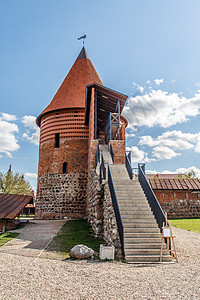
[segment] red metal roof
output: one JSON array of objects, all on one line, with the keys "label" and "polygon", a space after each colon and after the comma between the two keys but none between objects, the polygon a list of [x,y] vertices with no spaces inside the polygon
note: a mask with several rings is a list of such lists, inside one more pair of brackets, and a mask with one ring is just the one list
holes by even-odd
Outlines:
[{"label": "red metal roof", "polygon": [[0,219],[13,219],[21,213],[25,206],[33,200],[33,198],[34,197],[25,195],[9,194],[0,194]]},{"label": "red metal roof", "polygon": [[149,182],[153,190],[200,190],[200,180],[196,179],[148,179]]},{"label": "red metal roof", "polygon": [[86,86],[93,83],[97,83],[103,86],[103,84],[100,78],[88,56],[84,47],[83,47],[80,53],[66,77],[51,102],[41,114],[37,118],[36,122],[39,127],[40,125],[41,117],[45,114],[49,112],[69,108],[85,108]]}]

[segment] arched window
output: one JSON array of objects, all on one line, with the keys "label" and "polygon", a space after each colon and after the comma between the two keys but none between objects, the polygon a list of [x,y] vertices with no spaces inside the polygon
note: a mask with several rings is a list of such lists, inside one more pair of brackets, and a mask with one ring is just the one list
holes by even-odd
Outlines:
[{"label": "arched window", "polygon": [[67,175],[68,171],[68,163],[64,162],[63,165],[63,173],[66,173]]}]

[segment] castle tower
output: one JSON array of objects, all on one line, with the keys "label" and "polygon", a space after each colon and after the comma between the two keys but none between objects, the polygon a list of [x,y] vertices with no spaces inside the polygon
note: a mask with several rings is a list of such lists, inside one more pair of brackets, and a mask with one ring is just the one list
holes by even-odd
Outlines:
[{"label": "castle tower", "polygon": [[[72,67],[51,102],[37,118],[36,122],[40,129],[40,143],[38,173],[38,182],[36,202],[36,216],[46,218],[56,218],[65,216],[72,217],[85,217],[87,212],[88,169],[94,166],[94,153],[98,145],[98,138],[104,138],[104,131],[110,111],[116,112],[120,114],[126,100],[127,96],[121,94],[105,87],[104,86],[86,52],[85,48],[83,47]],[[125,126],[120,139],[125,140]],[[120,119],[122,116],[117,119],[120,124]],[[120,126],[124,128],[118,123],[117,128]],[[108,134],[112,138],[111,133]]]}]

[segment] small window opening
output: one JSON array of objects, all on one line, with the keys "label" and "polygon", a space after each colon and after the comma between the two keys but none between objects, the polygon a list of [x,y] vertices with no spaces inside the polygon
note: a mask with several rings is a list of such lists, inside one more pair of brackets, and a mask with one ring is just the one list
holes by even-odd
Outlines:
[{"label": "small window opening", "polygon": [[63,173],[68,174],[68,163],[64,162],[63,165]]},{"label": "small window opening", "polygon": [[55,148],[59,148],[60,142],[60,133],[56,133],[55,136]]}]

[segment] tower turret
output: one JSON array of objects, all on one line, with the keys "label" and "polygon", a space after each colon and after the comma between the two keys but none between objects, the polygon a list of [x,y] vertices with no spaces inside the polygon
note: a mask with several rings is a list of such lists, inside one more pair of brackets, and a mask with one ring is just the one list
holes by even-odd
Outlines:
[{"label": "tower turret", "polygon": [[[40,128],[40,142],[38,172],[38,181],[36,203],[36,216],[54,218],[66,216],[71,217],[85,217],[87,212],[88,178],[88,171],[94,164],[94,153],[98,144],[98,138],[104,138],[104,130],[106,134],[106,142],[111,138],[125,139],[124,129],[126,124],[120,119],[120,115],[126,100],[127,96],[104,87],[102,82],[86,52],[85,48],[83,47],[72,67],[51,102],[36,119],[36,123]],[[111,112],[115,113],[117,122],[108,132],[106,125]],[[121,145],[125,152],[125,140]]]}]

